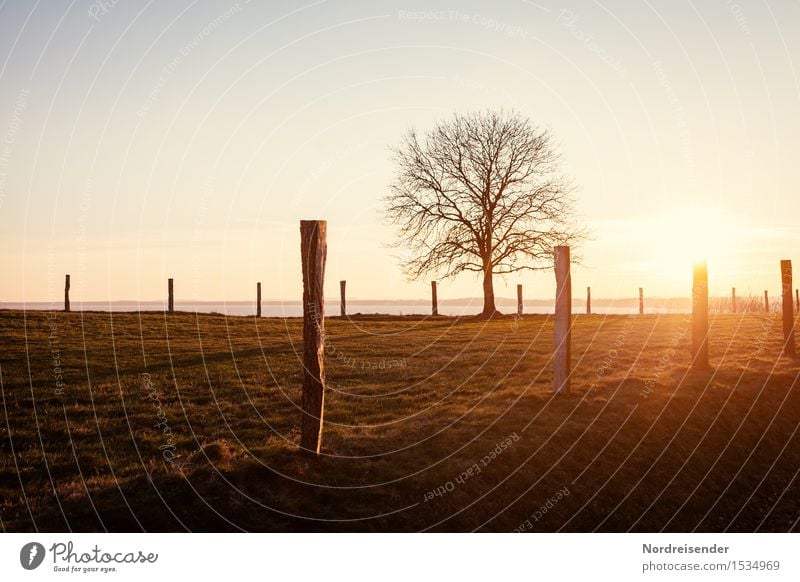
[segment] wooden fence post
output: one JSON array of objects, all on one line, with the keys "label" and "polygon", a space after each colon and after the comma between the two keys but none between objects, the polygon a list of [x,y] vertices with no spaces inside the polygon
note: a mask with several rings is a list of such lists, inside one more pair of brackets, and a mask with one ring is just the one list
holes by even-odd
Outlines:
[{"label": "wooden fence post", "polygon": [[764,292],[764,297],[765,311],[768,312],[769,312],[769,303],[768,292],[766,289]]},{"label": "wooden fence post", "polygon": [[731,309],[733,314],[737,313],[737,304],[736,293],[736,289],[734,286],[732,289],[732,300]]},{"label": "wooden fence post", "polygon": [[571,359],[571,287],[570,246],[555,246],[554,262],[556,281],[556,294],[553,341],[553,371],[554,385],[553,389],[555,393],[570,392]]},{"label": "wooden fence post", "polygon": [[795,292],[796,302],[795,300],[796,306],[796,311],[800,312],[800,290],[796,289]]},{"label": "wooden fence post", "polygon": [[709,354],[708,349],[708,286],[707,263],[703,261],[694,265],[693,274],[692,307],[692,367],[696,369],[708,369]]},{"label": "wooden fence post", "polygon": [[324,364],[324,279],[327,249],[326,235],[327,227],[326,221],[304,220],[300,222],[301,240],[301,255],[303,286],[303,326],[304,366],[302,396],[301,401],[302,412],[300,446],[307,453],[318,455],[321,450],[324,409],[325,375]]},{"label": "wooden fence post", "polygon": [[591,315],[591,288],[587,287],[586,311],[586,315]]},{"label": "wooden fence post", "polygon": [[173,278],[168,278],[168,312],[174,312],[174,293]]},{"label": "wooden fence post", "polygon": [[340,317],[346,317],[346,280],[341,280],[340,283]]},{"label": "wooden fence post", "polygon": [[432,305],[432,315],[437,317],[438,313],[438,304],[437,289],[437,285],[436,281],[431,281]]},{"label": "wooden fence post", "polygon": [[517,314],[522,316],[523,312],[523,288],[521,284],[517,284]]},{"label": "wooden fence post", "polygon": [[794,356],[795,352],[794,316],[793,301],[791,293],[792,281],[792,265],[791,260],[781,260],[782,286],[782,308],[783,322],[784,344],[784,354],[788,356]]},{"label": "wooden fence post", "polygon": [[70,275],[66,273],[65,280],[64,311],[69,313],[71,309],[70,306],[70,299],[69,295],[70,287]]},{"label": "wooden fence post", "polygon": [[261,287],[261,282],[257,282],[257,289],[256,312],[256,317],[260,318],[262,314],[262,310]]},{"label": "wooden fence post", "polygon": [[642,289],[640,286],[639,291],[639,315],[643,315],[644,313],[643,287]]}]

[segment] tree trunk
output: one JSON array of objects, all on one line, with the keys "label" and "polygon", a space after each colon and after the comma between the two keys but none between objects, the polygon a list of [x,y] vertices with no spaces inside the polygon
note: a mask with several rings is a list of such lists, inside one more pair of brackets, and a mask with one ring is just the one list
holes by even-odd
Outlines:
[{"label": "tree trunk", "polygon": [[493,286],[493,275],[491,267],[484,268],[483,291],[484,300],[483,309],[481,315],[486,316],[492,316],[498,312],[495,306],[495,298]]}]

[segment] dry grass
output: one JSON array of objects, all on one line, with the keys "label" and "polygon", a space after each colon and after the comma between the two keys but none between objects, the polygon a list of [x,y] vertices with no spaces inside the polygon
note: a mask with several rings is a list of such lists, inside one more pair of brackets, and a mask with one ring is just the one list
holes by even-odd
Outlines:
[{"label": "dry grass", "polygon": [[[690,372],[686,316],[577,316],[573,341],[573,394],[553,398],[550,393],[552,320],[544,315],[481,321],[392,317],[328,320],[328,386],[323,458],[316,462],[297,454],[301,368],[298,356],[300,321],[185,314],[31,313],[0,311],[2,394],[0,512],[3,530],[147,531],[220,530],[437,530],[648,531],[797,530],[800,458],[798,362],[781,356],[780,317],[766,314],[717,315],[712,323],[712,371]],[[52,349],[58,349],[64,390],[56,382]],[[492,451],[510,436],[511,444],[492,457]],[[446,486],[445,495],[431,496],[429,491]]]}]

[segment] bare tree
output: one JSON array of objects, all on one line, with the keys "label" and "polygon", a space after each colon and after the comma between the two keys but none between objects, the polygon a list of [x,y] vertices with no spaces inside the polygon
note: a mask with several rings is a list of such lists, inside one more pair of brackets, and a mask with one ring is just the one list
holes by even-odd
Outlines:
[{"label": "bare tree", "polygon": [[546,131],[533,126],[528,119],[515,112],[491,111],[458,115],[438,124],[420,140],[414,130],[408,131],[399,147],[392,149],[397,173],[385,200],[388,220],[399,229],[395,247],[410,249],[410,258],[402,263],[404,270],[411,280],[434,274],[446,279],[471,270],[483,276],[483,316],[497,314],[492,275],[551,268],[553,264],[553,246],[573,244],[584,237],[584,231],[575,225],[570,184],[558,172],[559,158]]}]

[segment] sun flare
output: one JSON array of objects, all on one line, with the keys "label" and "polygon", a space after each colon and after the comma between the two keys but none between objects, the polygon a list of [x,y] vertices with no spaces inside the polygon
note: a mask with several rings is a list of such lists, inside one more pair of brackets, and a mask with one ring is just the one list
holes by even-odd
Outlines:
[{"label": "sun flare", "polygon": [[691,276],[692,265],[699,262],[706,261],[711,269],[718,268],[729,263],[736,239],[736,229],[730,217],[718,209],[702,207],[678,207],[670,210],[648,222],[648,235],[655,251],[654,263],[666,276],[684,279]]}]

